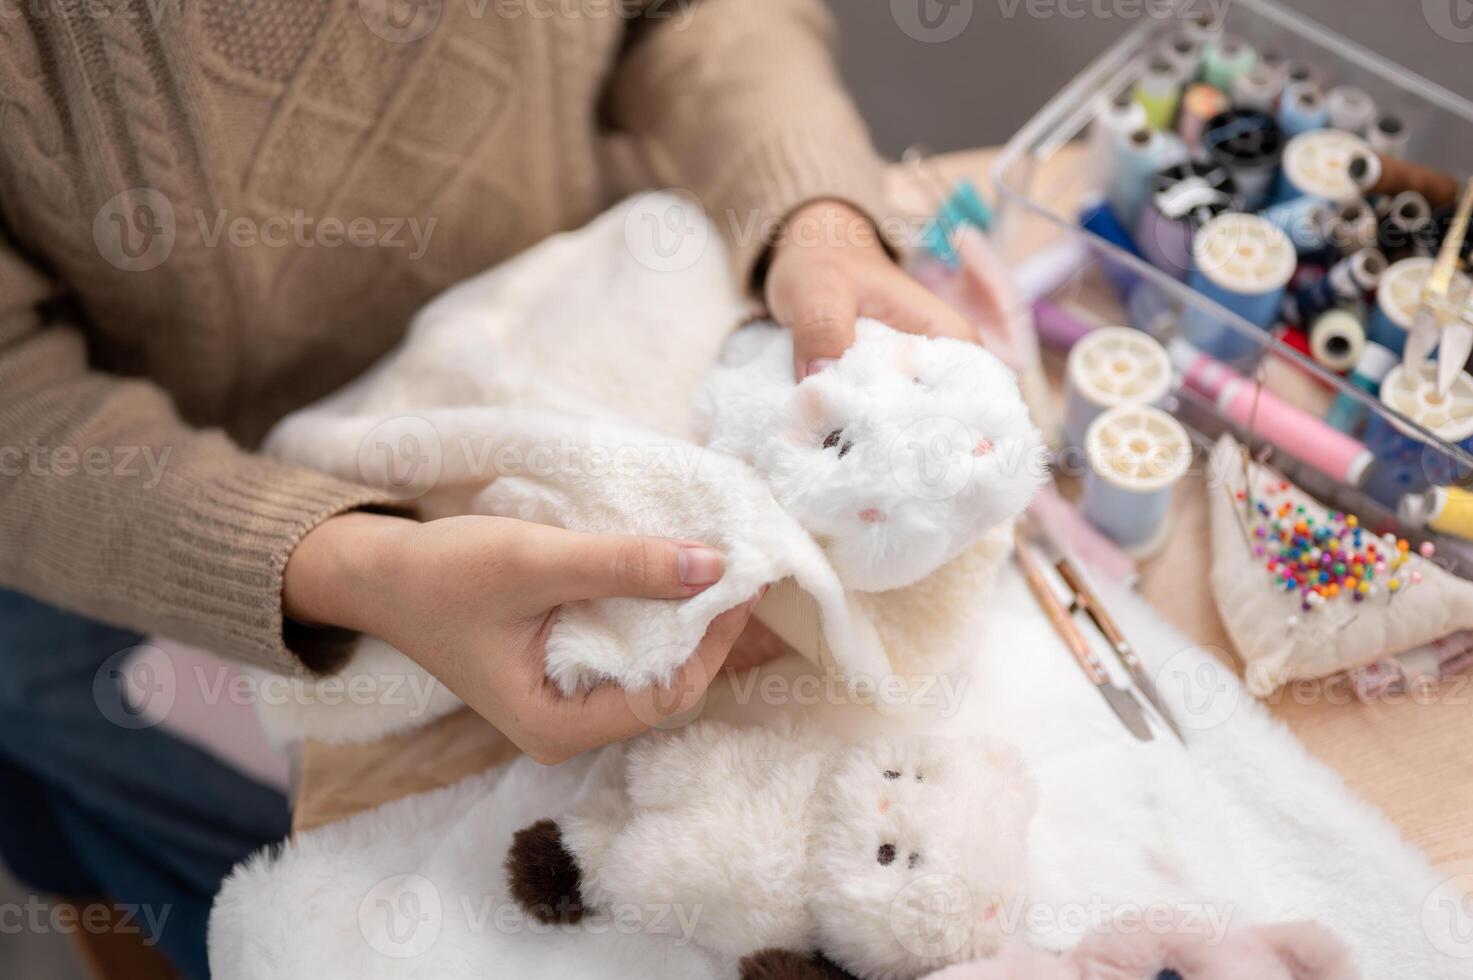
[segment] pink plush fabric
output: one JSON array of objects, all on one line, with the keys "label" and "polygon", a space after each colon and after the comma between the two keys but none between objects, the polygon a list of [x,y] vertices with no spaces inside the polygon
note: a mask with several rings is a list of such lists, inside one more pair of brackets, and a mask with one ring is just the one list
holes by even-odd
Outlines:
[{"label": "pink plush fabric", "polygon": [[1106,934],[1090,936],[1069,954],[1057,955],[1040,951],[1024,943],[1017,943],[995,958],[952,967],[931,975],[930,980],[1358,980],[1359,975],[1342,943],[1329,931],[1314,923],[1291,923],[1235,930],[1215,944],[1207,935],[1182,931],[1167,933]]}]

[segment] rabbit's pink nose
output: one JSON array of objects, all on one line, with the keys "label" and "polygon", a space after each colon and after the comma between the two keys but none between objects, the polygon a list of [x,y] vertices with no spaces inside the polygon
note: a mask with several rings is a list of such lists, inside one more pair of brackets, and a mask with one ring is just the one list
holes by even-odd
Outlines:
[{"label": "rabbit's pink nose", "polygon": [[972,449],[972,456],[977,457],[984,456],[993,452],[995,448],[993,442],[989,439],[984,438],[978,441]]},{"label": "rabbit's pink nose", "polygon": [[883,511],[876,508],[868,508],[859,512],[858,516],[860,520],[866,523],[881,523],[887,521],[887,516]]},{"label": "rabbit's pink nose", "polygon": [[881,815],[887,813],[891,805],[891,801],[887,799],[883,799],[879,804],[878,810]]}]

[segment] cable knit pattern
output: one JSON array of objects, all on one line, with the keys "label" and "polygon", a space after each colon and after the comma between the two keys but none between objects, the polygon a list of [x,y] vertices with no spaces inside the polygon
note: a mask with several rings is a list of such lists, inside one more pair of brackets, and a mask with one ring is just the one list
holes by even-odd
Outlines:
[{"label": "cable knit pattern", "polygon": [[[0,584],[133,629],[157,631],[278,669],[302,668],[283,641],[280,576],[293,547],[320,520],[346,509],[383,502],[368,489],[263,459],[249,451],[276,419],[352,379],[400,339],[413,311],[441,289],[554,233],[583,223],[607,205],[598,119],[624,130],[658,179],[698,195],[736,238],[752,215],[771,224],[812,196],[842,197],[876,213],[882,172],[858,118],[841,93],[827,49],[828,22],[819,0],[718,0],[657,5],[634,37],[613,3],[472,3],[465,0],[121,0],[117,3],[21,5],[0,27],[0,476]],[[747,276],[763,243],[737,239],[737,275]]]}]

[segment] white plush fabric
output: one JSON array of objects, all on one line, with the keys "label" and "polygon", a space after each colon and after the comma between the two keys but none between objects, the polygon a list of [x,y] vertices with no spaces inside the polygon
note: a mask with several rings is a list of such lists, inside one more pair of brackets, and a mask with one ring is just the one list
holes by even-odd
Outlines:
[{"label": "white plush fabric", "polygon": [[[985,584],[1009,531],[999,523],[1022,507],[1042,471],[1015,383],[990,355],[952,343],[901,337],[874,324],[829,377],[811,379],[801,388],[827,400],[836,384],[850,402],[858,397],[855,380],[896,345],[938,390],[907,405],[935,404],[946,434],[973,425],[997,444],[987,459],[966,455],[947,473],[964,477],[957,497],[903,503],[904,485],[882,453],[869,460],[863,479],[895,516],[879,551],[858,545],[885,567],[901,568],[901,540],[934,541],[939,547],[914,549],[925,562],[907,567],[907,587],[877,594],[847,591],[821,547],[751,468],[733,456],[700,448],[693,406],[727,336],[752,310],[731,281],[724,245],[699,208],[672,195],[658,194],[620,204],[584,229],[553,238],[507,263],[453,288],[421,310],[402,346],[351,386],[281,422],[267,438],[265,451],[412,499],[428,517],[478,513],[525,518],[584,531],[651,534],[705,541],[726,551],[727,570],[720,583],[690,601],[602,600],[566,606],[548,637],[548,674],[568,693],[608,679],[632,689],[665,680],[688,658],[713,617],[750,597],[761,584],[782,581],[756,613],[815,662],[838,666],[863,689],[896,692],[878,701],[887,709],[907,695],[882,681],[941,668],[958,655],[970,606],[953,599]],[[281,742],[308,736],[331,741],[367,740],[423,724],[457,707],[458,701],[405,656],[371,637],[329,682],[294,678],[292,703],[260,706],[264,726]],[[637,246],[642,217],[676,211],[704,244],[671,269]],[[437,688],[427,696],[366,705],[339,697],[341,685],[361,681],[373,691],[388,685]],[[932,512],[944,512],[967,526],[955,534],[926,528]],[[791,378],[775,404],[794,407]],[[802,483],[790,469],[782,478],[790,491]],[[946,562],[944,567],[919,584],[911,579]],[[781,615],[791,607],[803,611],[796,622]],[[852,529],[862,535],[871,528],[855,517]],[[820,502],[798,508],[811,518]]]},{"label": "white plush fabric", "polygon": [[1017,750],[1002,740],[978,737],[889,736],[846,744],[810,724],[740,728],[700,721],[678,732],[653,734],[630,745],[623,764],[604,767],[609,777],[559,822],[563,843],[577,860],[583,902],[597,910],[648,903],[702,909],[691,938],[731,967],[744,955],[772,947],[802,952],[821,947],[832,960],[861,978],[912,977],[999,951],[1005,938],[997,918],[1008,902],[1027,896],[1027,836],[1035,805],[1035,793]]},{"label": "white plush fabric", "polygon": [[697,419],[708,447],[751,463],[786,511],[819,540],[845,587],[871,593],[912,586],[978,543],[988,531],[1021,514],[1048,476],[1042,436],[1031,421],[1014,373],[983,348],[947,338],[933,339],[897,332],[872,319],[859,320],[855,343],[830,369],[797,384],[792,375],[793,337],[770,320],[748,324],[729,339],[697,402]]},{"label": "white plush fabric", "polygon": [[[1305,612],[1298,594],[1272,588],[1272,578],[1244,535],[1252,526],[1235,495],[1246,487],[1241,445],[1227,435],[1221,437],[1210,459],[1208,487],[1213,545],[1211,584],[1219,612],[1238,653],[1246,665],[1245,677],[1250,692],[1262,697],[1295,680],[1323,678],[1411,650],[1458,631],[1473,628],[1473,584],[1413,552],[1400,576],[1405,582],[1415,570],[1422,580],[1393,594],[1382,583],[1376,595],[1357,603],[1341,598]],[[1326,512],[1325,505],[1291,484],[1287,493],[1269,497],[1267,490],[1284,482],[1282,474],[1254,461],[1250,479],[1255,499],[1289,500],[1319,520]]]},{"label": "white plush fabric", "polygon": [[[1252,699],[1228,669],[1129,595],[1103,596],[1145,657],[1189,738],[1188,752],[1164,737],[1143,745],[1128,735],[1081,676],[1010,565],[999,570],[993,590],[975,599],[978,625],[959,673],[936,678],[924,716],[888,719],[841,701],[809,663],[794,656],[713,689],[703,717],[745,726],[801,715],[841,738],[860,738],[892,732],[998,736],[1017,745],[1037,787],[1038,805],[1028,852],[1030,905],[1004,909],[1004,925],[1048,948],[1068,947],[1095,922],[1172,907],[1209,930],[1307,918],[1319,920],[1347,942],[1366,978],[1457,980],[1467,965],[1437,950],[1456,934],[1436,896],[1440,878],[1383,817],[1356,799]],[[408,799],[302,835],[236,869],[218,897],[211,925],[211,966],[216,980],[362,980],[479,975],[535,980],[568,977],[688,980],[732,975],[690,941],[694,909],[625,906],[568,928],[530,924],[508,896],[501,866],[514,832],[541,818],[559,816],[608,776],[599,766],[622,765],[618,747],[550,769],[522,759],[446,790]],[[727,846],[750,848],[737,825]]]}]

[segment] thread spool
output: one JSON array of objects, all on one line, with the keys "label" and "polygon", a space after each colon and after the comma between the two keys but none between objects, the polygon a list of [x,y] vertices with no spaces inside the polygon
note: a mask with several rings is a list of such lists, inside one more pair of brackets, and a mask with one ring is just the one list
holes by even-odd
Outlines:
[{"label": "thread spool", "polygon": [[[1374,413],[1366,426],[1366,443],[1375,453],[1377,461],[1366,491],[1385,506],[1394,508],[1406,494],[1421,493],[1430,487],[1458,485],[1468,479],[1469,473],[1458,461],[1389,414]],[[1379,397],[1383,406],[1406,417],[1446,443],[1473,453],[1473,376],[1461,372],[1446,395],[1437,393],[1437,365],[1428,363],[1413,369],[1401,364],[1394,367],[1381,384]]]},{"label": "thread spool", "polygon": [[1429,528],[1443,534],[1448,534],[1469,541],[1473,541],[1473,492],[1459,487],[1434,487],[1424,494],[1411,494],[1402,499],[1397,508],[1399,518],[1407,525],[1418,528]]},{"label": "thread spool", "polygon": [[1148,127],[1157,130],[1168,130],[1172,128],[1182,95],[1182,80],[1173,64],[1163,57],[1155,57],[1148,62],[1145,72],[1137,82],[1135,88],[1135,97],[1145,110]]},{"label": "thread spool", "polygon": [[1319,258],[1331,250],[1329,235],[1332,221],[1336,213],[1335,204],[1318,197],[1301,196],[1272,206],[1260,212],[1261,216],[1287,235],[1293,244],[1298,255],[1311,261]]},{"label": "thread spool", "polygon": [[1363,199],[1342,202],[1327,226],[1326,236],[1332,248],[1342,257],[1368,249],[1377,249],[1379,223],[1375,211]]},{"label": "thread spool", "polygon": [[1198,231],[1209,221],[1236,208],[1235,187],[1230,173],[1224,167],[1202,162],[1189,162],[1159,171],[1151,180],[1151,191],[1136,229],[1135,241],[1143,256],[1155,266],[1180,280],[1186,280],[1192,266],[1192,244]]},{"label": "thread spool", "polygon": [[1404,120],[1394,113],[1383,112],[1377,119],[1367,135],[1368,144],[1378,154],[1400,158],[1405,158],[1410,145],[1411,134]]},{"label": "thread spool", "polygon": [[1241,38],[1228,34],[1222,34],[1207,40],[1204,46],[1202,72],[1204,81],[1226,94],[1232,93],[1237,78],[1251,69],[1257,61],[1257,54],[1254,48]]},{"label": "thread spool", "polygon": [[1412,257],[1433,255],[1438,249],[1439,236],[1430,205],[1423,196],[1413,191],[1407,191],[1393,197],[1387,207],[1387,213],[1378,226],[1378,245],[1390,260],[1395,261]]},{"label": "thread spool", "polygon": [[[1298,263],[1292,243],[1284,233],[1259,216],[1232,212],[1213,219],[1197,234],[1193,248],[1194,267],[1188,282],[1196,290],[1261,329],[1270,330],[1277,321],[1287,286]],[[1255,353],[1259,346],[1252,338],[1243,336],[1231,325],[1220,321],[1209,312],[1189,307],[1182,324],[1183,335],[1199,349],[1227,361]]]},{"label": "thread spool", "polygon": [[1339,85],[1327,92],[1326,101],[1329,113],[1329,126],[1364,137],[1374,124],[1377,117],[1377,107],[1373,98],[1361,88],[1349,85]]},{"label": "thread spool", "polygon": [[1342,483],[1358,487],[1365,479],[1374,458],[1366,445],[1331,427],[1319,418],[1285,401],[1267,387],[1260,387],[1222,363],[1188,345],[1173,345],[1169,353],[1187,385],[1214,401],[1222,415],[1239,428],[1271,443],[1320,472]]},{"label": "thread spool", "polygon": [[1396,195],[1406,192],[1414,192],[1424,197],[1432,208],[1454,207],[1459,199],[1461,186],[1457,178],[1447,173],[1404,159],[1382,154],[1377,157],[1379,164],[1376,179],[1365,189],[1371,193]]},{"label": "thread spool", "polygon": [[1122,91],[1112,97],[1102,96],[1096,100],[1095,112],[1089,135],[1090,154],[1093,172],[1102,175],[1101,186],[1108,186],[1114,178],[1114,172],[1124,144],[1132,132],[1147,127],[1146,111],[1130,91]]},{"label": "thread spool", "polygon": [[1172,379],[1171,364],[1165,348],[1153,338],[1137,330],[1116,326],[1096,328],[1072,347],[1066,365],[1064,432],[1069,446],[1082,446],[1088,426],[1103,412],[1121,405],[1161,405],[1170,393]]},{"label": "thread spool", "polygon": [[1352,134],[1332,129],[1317,129],[1292,137],[1283,152],[1283,164],[1276,196],[1280,202],[1300,196],[1316,197],[1338,203],[1361,199],[1363,191],[1351,174],[1352,160],[1370,157],[1370,150],[1365,142]]},{"label": "thread spool", "polygon": [[1127,405],[1110,409],[1096,418],[1087,429],[1084,444],[1090,470],[1086,473],[1083,510],[1090,523],[1123,547],[1131,556],[1142,557],[1160,549],[1166,539],[1173,490],[1191,464],[1192,446],[1185,428],[1166,412],[1149,406]]},{"label": "thread spool", "polygon": [[1256,110],[1232,109],[1209,120],[1202,138],[1203,149],[1208,160],[1227,168],[1232,175],[1244,208],[1255,210],[1263,206],[1269,196],[1284,148],[1284,134],[1272,117]]},{"label": "thread spool", "polygon": [[1038,300],[1033,307],[1035,330],[1041,343],[1055,350],[1067,351],[1099,326],[1079,311],[1064,304],[1046,300]]},{"label": "thread spool", "polygon": [[1280,68],[1261,62],[1235,79],[1231,94],[1233,106],[1240,109],[1256,110],[1266,113],[1273,112],[1283,91],[1284,79]]},{"label": "thread spool", "polygon": [[[1120,220],[1113,205],[1107,202],[1101,202],[1085,209],[1081,214],[1080,223],[1082,227],[1128,253],[1139,258],[1143,257],[1136,244]],[[1121,301],[1126,302],[1139,281],[1137,272],[1107,254],[1101,254],[1100,260],[1106,274]]]},{"label": "thread spool", "polygon": [[1286,62],[1283,67],[1284,82],[1286,90],[1291,86],[1309,86],[1322,87],[1319,75],[1313,66],[1304,62]]},{"label": "thread spool", "polygon": [[[1368,338],[1392,351],[1399,357],[1404,353],[1407,333],[1410,329],[1420,302],[1425,283],[1434,263],[1431,257],[1414,257],[1398,261],[1390,265],[1382,275],[1376,293],[1376,304],[1368,325]],[[1456,272],[1449,293],[1449,302],[1459,306],[1466,298],[1473,284],[1466,275]]]},{"label": "thread spool", "polygon": [[1189,149],[1194,151],[1200,147],[1204,130],[1210,120],[1230,107],[1228,98],[1218,89],[1208,84],[1198,82],[1188,87],[1182,98],[1178,116],[1178,134]]},{"label": "thread spool", "polygon": [[1321,314],[1314,322],[1309,335],[1311,353],[1315,361],[1328,370],[1342,373],[1349,371],[1355,366],[1364,350],[1367,341],[1365,327],[1357,316],[1344,309],[1331,309]]},{"label": "thread spool", "polygon": [[1179,30],[1163,41],[1158,50],[1159,55],[1169,61],[1173,66],[1179,78],[1186,82],[1193,82],[1199,77],[1203,55],[1203,41],[1186,30]]},{"label": "thread spool", "polygon": [[1311,323],[1333,307],[1346,305],[1359,306],[1377,286],[1388,265],[1384,256],[1375,249],[1364,249],[1342,259],[1319,279],[1294,290],[1285,305],[1285,318],[1294,323]]},{"label": "thread spool", "polygon": [[1325,128],[1329,125],[1330,113],[1325,97],[1316,84],[1308,82],[1287,86],[1280,99],[1277,120],[1280,126],[1289,137]]},{"label": "thread spool", "polygon": [[1108,200],[1124,228],[1134,228],[1139,221],[1140,213],[1149,192],[1150,179],[1159,169],[1177,162],[1174,147],[1181,146],[1174,136],[1168,137],[1157,129],[1137,129],[1130,134],[1119,155]]},{"label": "thread spool", "polygon": [[[1374,399],[1378,398],[1381,383],[1398,362],[1397,355],[1386,348],[1368,340],[1359,359],[1347,378],[1348,383],[1366,393]],[[1361,401],[1341,391],[1336,397],[1326,417],[1327,423],[1337,430],[1353,436],[1359,433],[1369,413],[1368,407]]]}]

